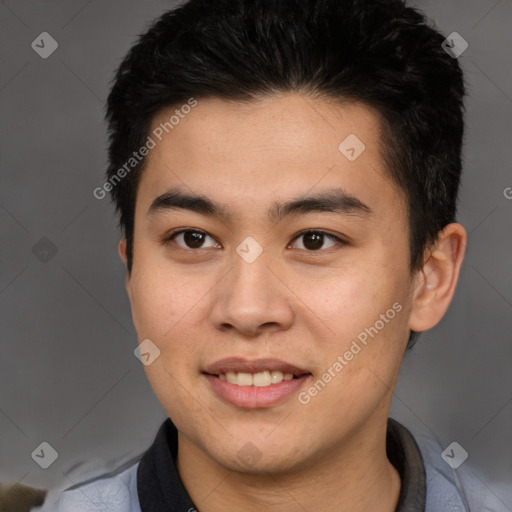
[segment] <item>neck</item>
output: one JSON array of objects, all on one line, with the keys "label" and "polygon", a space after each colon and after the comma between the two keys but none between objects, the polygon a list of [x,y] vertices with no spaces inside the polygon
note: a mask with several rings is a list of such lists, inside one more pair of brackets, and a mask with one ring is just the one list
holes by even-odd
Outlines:
[{"label": "neck", "polygon": [[194,503],[204,512],[221,512],[229,508],[245,512],[254,512],[264,510],[268,512],[291,512],[311,510],[363,512],[369,510],[377,512],[394,512],[398,502],[401,484],[399,474],[386,457],[385,430],[382,437],[382,427],[379,432],[371,432],[367,435],[359,435],[344,446],[315,456],[315,460],[304,461],[300,468],[280,473],[242,473],[231,471],[218,463],[179,432],[177,465],[180,476]]}]

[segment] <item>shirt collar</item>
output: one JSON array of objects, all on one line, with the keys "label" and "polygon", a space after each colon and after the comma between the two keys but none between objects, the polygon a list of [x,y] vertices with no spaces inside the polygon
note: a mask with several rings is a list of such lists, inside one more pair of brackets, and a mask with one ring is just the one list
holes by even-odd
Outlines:
[{"label": "shirt collar", "polygon": [[[153,443],[141,458],[137,471],[137,489],[142,512],[189,512],[197,509],[191,499],[180,478],[175,464],[178,450],[178,434],[176,428],[168,417],[160,427]],[[424,512],[426,497],[426,476],[423,458],[416,442],[412,435],[405,427],[395,420],[389,418],[387,429],[387,455],[390,461],[397,470],[401,478],[401,488],[399,502],[395,512]]]},{"label": "shirt collar", "polygon": [[413,436],[405,427],[395,420],[389,417],[388,421],[386,443],[387,454],[388,458],[400,475],[401,481],[401,488],[398,505],[395,512],[424,512],[426,504],[426,473],[423,459],[419,448]]}]

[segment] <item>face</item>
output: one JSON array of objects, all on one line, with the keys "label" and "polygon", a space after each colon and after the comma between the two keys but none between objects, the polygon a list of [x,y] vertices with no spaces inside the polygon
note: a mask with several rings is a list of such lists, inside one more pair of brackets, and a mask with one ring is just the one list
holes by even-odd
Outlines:
[{"label": "face", "polygon": [[[185,440],[220,465],[238,471],[293,471],[335,455],[349,439],[370,439],[386,420],[397,375],[409,335],[413,282],[409,266],[408,218],[403,193],[386,176],[380,147],[378,116],[362,104],[340,104],[295,94],[285,94],[244,104],[216,99],[202,100],[164,136],[156,138],[139,185],[135,214],[133,270],[126,283],[139,340],[149,339],[161,353],[145,370],[157,397]],[[175,108],[162,111],[153,120],[152,132],[173,115]]]}]

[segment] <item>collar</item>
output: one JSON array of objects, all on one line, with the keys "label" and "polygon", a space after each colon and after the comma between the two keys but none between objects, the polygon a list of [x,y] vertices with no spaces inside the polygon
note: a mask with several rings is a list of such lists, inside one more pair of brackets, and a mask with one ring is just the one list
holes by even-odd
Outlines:
[{"label": "collar", "polygon": [[[189,512],[193,510],[198,510],[192,501],[180,478],[175,464],[178,448],[178,432],[174,425],[168,417],[161,425],[153,443],[141,458],[137,471],[137,489],[142,512]],[[423,458],[416,442],[412,435],[405,427],[395,420],[388,418],[386,442],[387,456],[400,475],[402,482],[398,506],[394,512],[424,512],[426,499],[426,476]]]},{"label": "collar", "polygon": [[398,505],[395,512],[424,512],[426,505],[426,473],[423,459],[419,448],[412,434],[402,425],[392,418],[388,418],[386,444],[387,456],[390,461],[397,470],[401,479],[401,488]]}]

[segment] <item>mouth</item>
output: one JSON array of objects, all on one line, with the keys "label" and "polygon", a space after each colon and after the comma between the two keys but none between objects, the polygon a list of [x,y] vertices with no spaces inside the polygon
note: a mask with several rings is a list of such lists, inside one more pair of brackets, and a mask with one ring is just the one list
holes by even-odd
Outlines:
[{"label": "mouth", "polygon": [[288,381],[298,377],[290,373],[284,373],[280,371],[270,371],[266,370],[258,373],[232,372],[221,373],[217,375],[218,379],[240,386],[246,386],[265,387],[277,384],[283,381]]},{"label": "mouth", "polygon": [[283,401],[300,388],[312,374],[306,370],[277,359],[262,359],[249,361],[241,358],[231,358],[219,361],[209,366],[202,372],[212,389],[222,400],[238,407],[247,408],[259,408],[272,406]]}]

